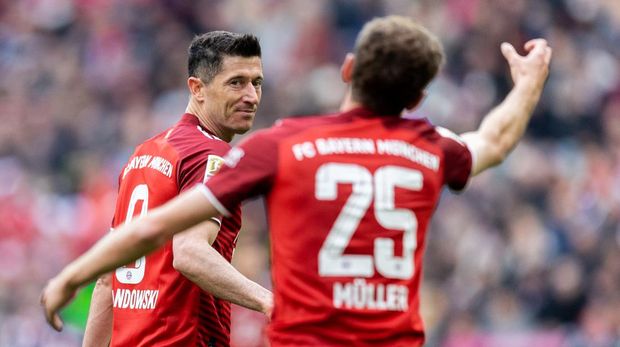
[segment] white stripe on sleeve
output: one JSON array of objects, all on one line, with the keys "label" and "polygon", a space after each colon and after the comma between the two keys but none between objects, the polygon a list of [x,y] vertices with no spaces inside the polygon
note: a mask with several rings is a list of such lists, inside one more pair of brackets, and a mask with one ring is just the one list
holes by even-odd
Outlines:
[{"label": "white stripe on sleeve", "polygon": [[221,203],[213,194],[204,184],[200,184],[196,186],[216,209],[219,213],[226,217],[230,217],[232,215],[231,214]]}]

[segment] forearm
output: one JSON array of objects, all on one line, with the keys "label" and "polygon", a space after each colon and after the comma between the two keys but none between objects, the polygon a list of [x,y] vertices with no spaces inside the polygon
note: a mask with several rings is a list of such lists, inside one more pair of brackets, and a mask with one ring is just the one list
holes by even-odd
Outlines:
[{"label": "forearm", "polygon": [[484,119],[479,129],[480,135],[487,141],[496,143],[502,159],[511,151],[523,135],[542,92],[542,88],[537,86],[532,83],[524,81],[513,88],[504,101],[491,111]]},{"label": "forearm", "polygon": [[112,325],[112,300],[111,275],[103,275],[97,282],[93,291],[83,342],[82,347],[94,347],[99,346],[104,347],[108,346],[111,339]]},{"label": "forearm", "polygon": [[523,136],[542,91],[542,86],[531,85],[524,81],[523,83],[516,85],[503,101],[490,112],[484,119],[478,130],[473,132],[462,134],[462,138],[467,144],[475,159],[471,174],[473,176],[489,168],[500,164],[512,150]]},{"label": "forearm", "polygon": [[174,256],[173,267],[201,288],[217,297],[250,309],[266,313],[270,312],[273,300],[271,292],[247,278],[239,272],[222,256],[210,245],[209,239],[214,239],[218,232],[219,226],[212,222],[206,222],[176,236],[173,240],[173,252]]},{"label": "forearm", "polygon": [[88,251],[64,268],[58,277],[63,279],[71,288],[78,288],[85,284],[93,281],[98,277],[132,261],[144,254],[148,253],[155,249],[161,244],[163,244],[163,240],[146,238],[140,230],[148,227],[144,221],[139,221],[124,226],[113,232],[109,233],[99,241]]},{"label": "forearm", "polygon": [[181,273],[202,289],[212,294],[216,297],[256,311],[267,313],[272,307],[273,297],[271,292],[243,275],[229,263],[218,253],[213,248],[209,248],[201,251],[202,255],[193,262],[182,269]]},{"label": "forearm", "polygon": [[152,251],[161,246],[175,234],[180,232],[216,215],[216,211],[199,189],[194,189],[153,210],[145,217],[124,225],[108,234],[87,252],[69,265],[57,276],[51,279],[45,287],[41,296],[41,303],[44,307],[44,313],[49,324],[59,331],[63,329],[63,323],[57,311],[64,306],[72,297],[79,287],[112,270]]},{"label": "forearm", "polygon": [[108,234],[83,255],[65,268],[59,276],[71,287],[76,288],[92,281],[99,276],[151,252],[161,246],[175,234],[187,229],[216,214],[216,210],[207,202],[201,192],[195,190],[183,194],[161,207],[154,209],[147,215],[123,226]]}]

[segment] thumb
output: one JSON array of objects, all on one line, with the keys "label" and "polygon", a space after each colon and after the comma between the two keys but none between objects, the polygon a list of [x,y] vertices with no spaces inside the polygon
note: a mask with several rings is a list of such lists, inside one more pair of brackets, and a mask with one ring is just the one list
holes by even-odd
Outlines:
[{"label": "thumb", "polygon": [[502,53],[508,62],[511,63],[519,56],[515,49],[510,43],[504,42],[503,42],[500,47]]}]

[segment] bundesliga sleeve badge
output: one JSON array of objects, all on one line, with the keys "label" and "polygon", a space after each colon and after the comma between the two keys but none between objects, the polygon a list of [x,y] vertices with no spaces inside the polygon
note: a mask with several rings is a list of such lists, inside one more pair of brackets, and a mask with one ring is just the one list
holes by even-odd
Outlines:
[{"label": "bundesliga sleeve badge", "polygon": [[216,155],[208,155],[208,158],[206,166],[206,170],[205,174],[204,181],[205,182],[211,177],[217,173],[221,167],[225,160],[221,157]]}]

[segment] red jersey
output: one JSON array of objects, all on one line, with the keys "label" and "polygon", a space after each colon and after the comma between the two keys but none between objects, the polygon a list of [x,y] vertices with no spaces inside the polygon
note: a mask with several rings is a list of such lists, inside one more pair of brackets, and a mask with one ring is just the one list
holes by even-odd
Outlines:
[{"label": "red jersey", "polygon": [[[113,275],[113,329],[111,346],[228,346],[230,337],[230,303],[217,299],[203,291],[173,268],[173,250],[171,241],[148,256],[140,258],[136,262],[117,269]],[[166,202],[185,190],[203,182],[218,170],[222,162],[221,156],[230,149],[229,144],[219,139],[200,126],[198,119],[194,115],[184,114],[178,124],[138,146],[121,173],[119,179],[119,192],[113,225],[115,227]],[[240,208],[236,206],[229,218],[222,218],[220,231],[212,246],[230,262],[241,223]]]},{"label": "red jersey", "polygon": [[419,290],[426,231],[444,184],[456,190],[464,188],[470,174],[472,159],[469,151],[456,135],[433,126],[427,121],[378,116],[362,108],[331,116],[309,117],[285,120],[272,128],[255,133],[225,156],[225,164],[219,174],[206,183],[203,191],[218,210],[225,215],[241,200],[260,194],[266,195],[272,254],[272,270],[275,304],[268,335],[273,346],[421,346],[424,341],[424,330],[419,311]]}]

